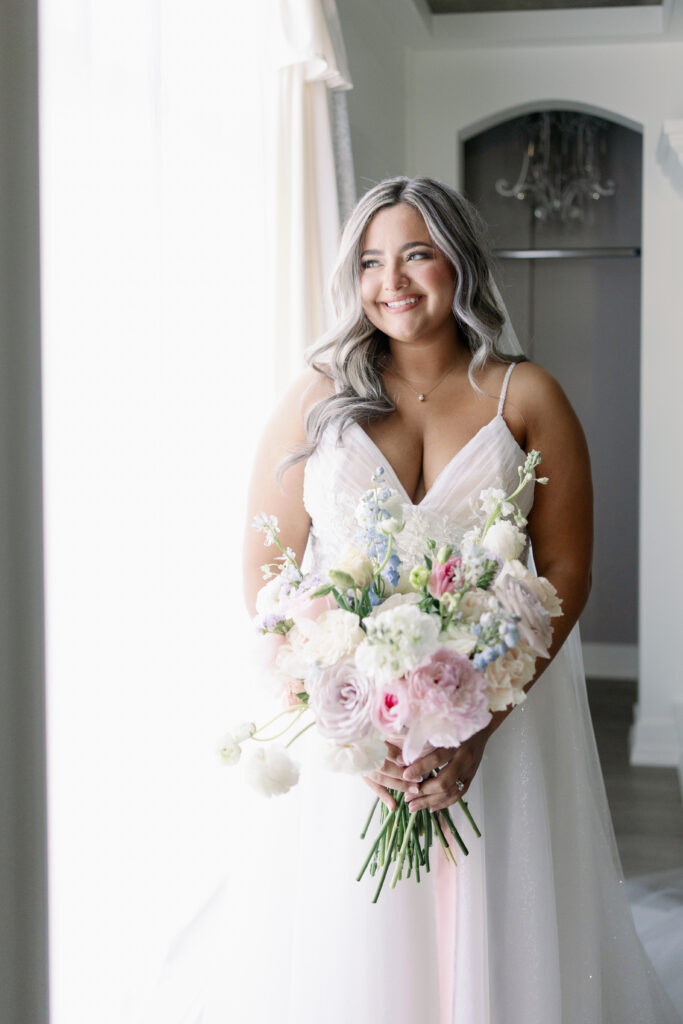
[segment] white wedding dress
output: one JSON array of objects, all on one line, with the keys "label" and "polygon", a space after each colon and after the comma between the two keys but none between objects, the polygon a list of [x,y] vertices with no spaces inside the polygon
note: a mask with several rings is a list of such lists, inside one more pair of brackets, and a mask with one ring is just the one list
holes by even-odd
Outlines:
[{"label": "white wedding dress", "polygon": [[[453,869],[434,846],[431,872],[417,885],[412,877],[391,890],[387,882],[376,906],[371,901],[377,880],[354,880],[368,848],[358,837],[374,795],[360,779],[317,770],[304,773],[297,798],[301,823],[296,859],[298,877],[291,880],[292,942],[288,986],[279,1000],[278,1024],[666,1024],[679,1021],[636,936],[623,881],[588,711],[577,627],[524,701],[493,736],[468,795],[469,806],[483,834],[476,840],[457,807],[452,811],[470,851]],[[446,466],[421,502],[414,506],[379,449],[357,423],[347,429],[341,446],[330,429],[306,466],[304,499],[312,521],[308,564],[324,571],[355,536],[353,510],[377,466],[384,465],[387,483],[405,498],[406,531],[399,535],[399,550],[409,567],[420,558],[426,535],[440,542],[455,540],[476,521],[476,498],[485,486],[514,490],[525,456],[504,421],[504,403],[510,367],[496,415]],[[519,500],[525,512],[532,508],[532,487]]]}]

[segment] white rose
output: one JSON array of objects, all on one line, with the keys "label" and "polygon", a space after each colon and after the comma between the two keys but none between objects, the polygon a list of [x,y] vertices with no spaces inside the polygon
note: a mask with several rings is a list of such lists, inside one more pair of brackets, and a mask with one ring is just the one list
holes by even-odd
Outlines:
[{"label": "white rose", "polygon": [[453,650],[457,653],[467,657],[474,651],[477,643],[477,638],[467,629],[461,626],[451,623],[445,633],[441,635],[442,646]]},{"label": "white rose", "polygon": [[535,656],[521,645],[510,650],[502,657],[498,658],[487,665],[484,673],[488,686],[489,707],[491,711],[501,711],[510,706],[515,706],[525,700],[526,694],[523,688],[533,677],[535,669]]},{"label": "white rose", "polygon": [[245,774],[250,785],[266,796],[280,795],[286,793],[299,781],[299,768],[285,749],[279,745],[267,744],[253,752],[245,763]]},{"label": "white rose", "polygon": [[557,595],[556,588],[544,577],[536,577],[520,560],[514,559],[505,563],[499,578],[507,575],[511,575],[525,582],[534,595],[540,602],[552,618],[563,614],[561,607],[561,600]]},{"label": "white rose", "polygon": [[334,571],[342,572],[348,574],[359,588],[369,585],[373,576],[373,567],[371,562],[366,555],[354,548],[348,548],[334,566]]},{"label": "white rose", "polygon": [[393,608],[407,604],[418,604],[422,596],[416,592],[411,587],[410,591],[405,592],[398,590],[381,603],[374,606],[371,612],[371,616],[375,617],[380,614]]},{"label": "white rose", "polygon": [[309,620],[300,622],[298,626],[299,630],[307,635],[307,642],[303,652],[310,665],[330,666],[345,657],[352,654],[366,635],[360,626],[359,615],[342,609],[334,609],[322,613],[316,621]]},{"label": "white rose", "polygon": [[231,766],[237,764],[241,756],[241,749],[240,744],[232,734],[228,733],[220,740],[217,752],[222,762],[226,766]]},{"label": "white rose", "polygon": [[523,550],[526,542],[525,535],[511,522],[504,520],[498,520],[488,530],[482,542],[485,549],[504,560],[517,559]]},{"label": "white rose", "polygon": [[379,768],[387,757],[387,748],[380,735],[374,732],[371,735],[357,743],[345,744],[326,743],[321,752],[321,758],[325,767],[333,771],[351,774],[367,774]]}]

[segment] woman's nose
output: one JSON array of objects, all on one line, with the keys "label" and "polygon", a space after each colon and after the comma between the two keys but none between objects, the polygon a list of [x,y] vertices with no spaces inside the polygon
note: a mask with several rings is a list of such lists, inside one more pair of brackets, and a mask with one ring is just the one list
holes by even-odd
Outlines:
[{"label": "woman's nose", "polygon": [[398,261],[388,261],[385,268],[384,281],[384,286],[387,291],[395,291],[407,282],[407,277],[404,266]]}]

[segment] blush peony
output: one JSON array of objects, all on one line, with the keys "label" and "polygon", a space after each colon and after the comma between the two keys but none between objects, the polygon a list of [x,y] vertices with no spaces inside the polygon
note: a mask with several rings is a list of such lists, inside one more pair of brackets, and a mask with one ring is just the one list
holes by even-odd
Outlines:
[{"label": "blush peony", "polygon": [[407,679],[408,695],[411,717],[403,748],[404,759],[409,763],[415,760],[427,742],[435,746],[456,747],[487,725],[492,718],[488,710],[487,686],[483,675],[475,669],[469,659],[448,648],[439,648],[425,662],[410,673]]}]

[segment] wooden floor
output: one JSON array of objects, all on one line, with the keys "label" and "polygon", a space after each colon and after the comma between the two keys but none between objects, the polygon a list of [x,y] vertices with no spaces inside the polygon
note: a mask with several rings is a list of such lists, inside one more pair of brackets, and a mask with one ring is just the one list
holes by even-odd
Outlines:
[{"label": "wooden floor", "polygon": [[673,768],[633,767],[628,762],[628,736],[632,721],[633,706],[637,698],[636,683],[608,680],[588,680],[588,695],[607,792],[625,877],[649,874],[683,867],[683,806],[677,770]]}]

